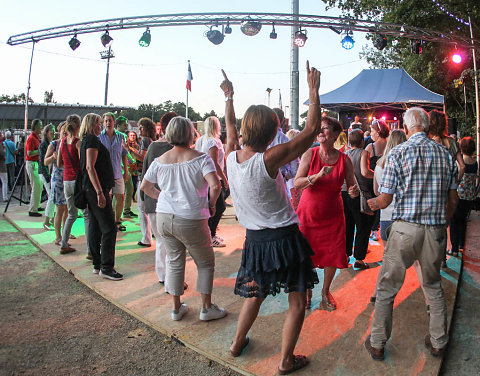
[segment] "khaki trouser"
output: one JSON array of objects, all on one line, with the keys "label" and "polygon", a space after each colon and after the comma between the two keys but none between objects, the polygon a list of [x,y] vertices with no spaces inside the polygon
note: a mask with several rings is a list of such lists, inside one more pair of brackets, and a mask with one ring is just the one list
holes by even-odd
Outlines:
[{"label": "khaki trouser", "polygon": [[175,296],[181,296],[184,292],[184,280],[187,248],[197,267],[197,278],[196,289],[199,293],[208,295],[212,293],[215,262],[215,258],[207,219],[197,220],[185,219],[172,214],[157,213],[157,227],[165,246],[167,254],[167,264],[166,291]]},{"label": "khaki trouser", "polygon": [[436,348],[442,348],[448,343],[447,324],[447,315],[445,298],[441,283],[440,268],[446,247],[447,236],[445,226],[429,226],[400,221],[395,221],[391,227],[384,253],[383,262],[378,278],[378,289],[371,332],[371,345],[376,348],[384,348],[386,341],[391,337],[393,306],[394,300],[404,281],[406,271],[417,259],[420,263],[423,280],[423,286],[430,303],[430,321],[429,328],[432,345]]},{"label": "khaki trouser", "polygon": [[25,165],[27,172],[28,177],[30,180],[31,189],[31,193],[29,207],[29,212],[37,212],[40,204],[43,186],[39,176],[38,169],[38,162],[34,161],[29,161],[27,160]]}]

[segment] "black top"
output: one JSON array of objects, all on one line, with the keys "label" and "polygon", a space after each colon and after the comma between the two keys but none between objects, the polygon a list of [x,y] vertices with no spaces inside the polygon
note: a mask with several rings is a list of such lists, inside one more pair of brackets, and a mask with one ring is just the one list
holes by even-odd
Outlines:
[{"label": "black top", "polygon": [[[100,141],[97,136],[88,134],[87,133],[82,140],[80,152],[80,164],[82,171],[86,172],[86,150],[90,148],[98,149],[98,153],[94,168],[96,172],[103,191],[109,191],[114,185],[114,177],[112,164],[108,150]],[[87,189],[94,189],[93,185],[89,179],[87,179]]]},{"label": "black top", "polygon": [[[166,152],[173,148],[173,146],[166,142],[152,142],[149,147],[144,159],[143,164],[143,169],[140,181],[142,180],[151,163],[158,157],[162,155]],[[142,190],[140,194],[144,202],[144,212],[148,214],[149,213],[155,213],[157,201],[147,195],[146,196]],[[155,184],[155,188],[159,189],[158,184]]]},{"label": "black top", "polygon": [[43,175],[48,180],[50,176],[49,170],[44,164],[44,158],[46,154],[48,147],[49,143],[45,140],[44,140],[40,143],[39,148],[38,155],[39,173]]},{"label": "black top", "polygon": [[465,173],[477,173],[478,169],[478,165],[476,161],[472,164],[465,164]]}]

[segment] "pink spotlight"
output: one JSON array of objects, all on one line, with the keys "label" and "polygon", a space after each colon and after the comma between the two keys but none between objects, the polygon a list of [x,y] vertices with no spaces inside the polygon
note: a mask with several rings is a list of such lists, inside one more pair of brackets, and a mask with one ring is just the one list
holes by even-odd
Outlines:
[{"label": "pink spotlight", "polygon": [[454,53],[452,56],[452,61],[457,64],[461,63],[462,61],[462,56],[458,53]]},{"label": "pink spotlight", "polygon": [[382,116],[381,120],[382,119],[384,121],[386,121],[386,116]]}]

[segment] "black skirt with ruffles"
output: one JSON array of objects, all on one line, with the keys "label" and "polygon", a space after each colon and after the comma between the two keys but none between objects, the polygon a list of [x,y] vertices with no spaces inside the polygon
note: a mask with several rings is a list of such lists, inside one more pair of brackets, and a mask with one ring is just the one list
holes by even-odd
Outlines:
[{"label": "black skirt with ruffles", "polygon": [[270,295],[275,296],[283,288],[285,293],[294,292],[305,293],[307,289],[312,289],[319,281],[311,259],[313,252],[308,242],[299,229],[297,223],[285,227],[274,229],[252,230],[247,229],[242,258],[235,285],[234,293],[246,298],[253,297],[264,298]]}]

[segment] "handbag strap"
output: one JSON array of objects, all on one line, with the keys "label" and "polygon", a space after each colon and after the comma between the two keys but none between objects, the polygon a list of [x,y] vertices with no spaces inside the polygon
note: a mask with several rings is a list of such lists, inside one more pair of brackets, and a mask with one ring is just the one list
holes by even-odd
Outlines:
[{"label": "handbag strap", "polygon": [[72,165],[72,169],[74,169],[75,173],[79,173],[82,174],[81,168],[79,168],[79,171],[76,171],[75,172],[73,159],[69,151],[68,144],[67,145],[67,140],[65,137],[64,144],[65,148],[66,146],[67,153],[70,159]]}]

